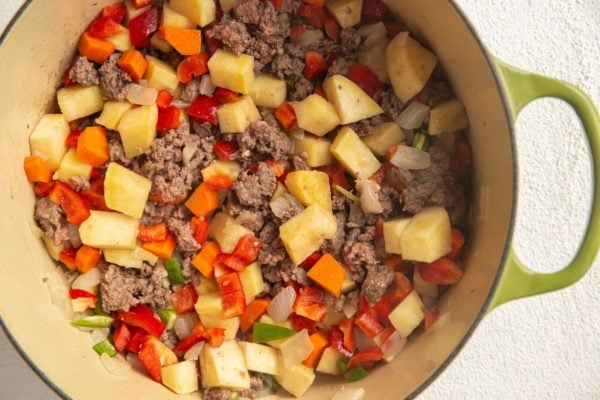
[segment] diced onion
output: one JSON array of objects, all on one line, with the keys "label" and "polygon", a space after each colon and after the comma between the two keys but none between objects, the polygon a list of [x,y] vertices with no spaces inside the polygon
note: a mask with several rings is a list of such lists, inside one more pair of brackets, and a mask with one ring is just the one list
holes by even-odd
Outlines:
[{"label": "diced onion", "polygon": [[71,223],[67,223],[68,236],[69,234],[69,239],[73,247],[80,247],[82,244],[79,233],[79,228],[78,226]]},{"label": "diced onion", "polygon": [[363,46],[368,47],[375,43],[379,42],[387,38],[387,30],[385,26],[382,22],[377,22],[377,23],[366,25],[361,26],[358,30],[359,35],[363,38]]},{"label": "diced onion", "polygon": [[69,289],[67,281],[63,273],[52,263],[43,263],[47,265],[45,273],[45,282],[47,285],[50,297],[53,304],[58,308],[59,312],[63,318],[70,320],[73,318],[74,314],[69,295]]},{"label": "diced onion", "polygon": [[305,135],[305,131],[302,129],[298,127],[294,127],[289,133],[289,135],[295,139],[299,139],[297,140],[303,139]]},{"label": "diced onion", "polygon": [[431,166],[431,161],[430,154],[426,152],[407,146],[399,146],[391,157],[390,162],[399,168],[406,169],[423,169],[427,168]]},{"label": "diced onion", "polygon": [[314,347],[311,341],[307,330],[304,329],[282,343],[280,346],[284,368],[289,369],[302,362],[310,355],[314,348]]},{"label": "diced onion", "polygon": [[381,350],[383,351],[384,357],[388,362],[400,352],[404,347],[408,339],[402,337],[399,332],[395,331],[395,332],[391,334],[387,340],[381,345]]},{"label": "diced onion", "polygon": [[176,99],[172,101],[171,105],[177,108],[182,109],[187,109],[191,104],[190,102],[186,102],[182,100]]},{"label": "diced onion", "polygon": [[94,294],[97,293],[97,288],[101,281],[102,276],[99,268],[93,268],[88,271],[80,275],[73,281],[72,285],[72,289],[79,289],[87,291]]},{"label": "diced onion", "polygon": [[342,310],[344,314],[347,318],[351,318],[352,317],[356,314],[357,310],[356,307],[348,303],[343,306]]},{"label": "diced onion", "polygon": [[302,204],[292,195],[288,193],[285,193],[278,197],[274,200],[270,202],[270,207],[273,214],[279,218],[282,218],[291,207],[296,208],[303,209]]},{"label": "diced onion", "polygon": [[363,400],[366,394],[365,389],[361,388],[343,388],[338,392],[337,392],[331,400]]},{"label": "diced onion", "polygon": [[133,104],[142,105],[152,105],[156,103],[158,93],[156,89],[152,88],[145,87],[137,84],[130,84],[128,88],[127,96],[127,100]]},{"label": "diced onion", "polygon": [[272,299],[267,309],[267,313],[274,321],[278,322],[282,322],[286,320],[292,312],[294,303],[296,299],[296,293],[293,287],[289,286],[283,290]]},{"label": "diced onion", "polygon": [[177,316],[173,327],[178,338],[181,340],[190,335],[198,319],[195,313],[188,313],[183,315]]},{"label": "diced onion", "polygon": [[205,342],[198,342],[189,349],[184,355],[184,359],[187,360],[198,360],[199,356],[200,353],[203,347]]},{"label": "diced onion", "polygon": [[296,38],[292,39],[292,43],[293,43],[302,47],[308,47],[314,44],[323,39],[323,31],[319,29],[309,29],[304,32]]},{"label": "diced onion", "polygon": [[406,129],[415,129],[419,128],[430,114],[430,107],[418,101],[414,101],[403,110],[401,114],[396,118],[396,122],[401,128]]},{"label": "diced onion", "polygon": [[116,376],[125,378],[128,371],[131,370],[131,366],[120,353],[114,357],[110,357],[108,354],[104,353],[100,356],[100,360],[106,370],[110,373]]},{"label": "diced onion", "polygon": [[98,343],[104,340],[108,337],[108,335],[110,332],[109,328],[97,328],[92,330],[89,332],[94,343]]},{"label": "diced onion", "polygon": [[199,91],[200,95],[212,96],[217,87],[213,84],[209,74],[205,74],[207,75],[202,76],[199,87]]},{"label": "diced onion", "polygon": [[374,340],[370,338],[359,328],[354,328],[355,343],[359,351],[361,351],[371,347],[377,346],[377,345]]},{"label": "diced onion", "polygon": [[360,194],[360,201],[361,207],[364,213],[378,214],[383,212],[383,208],[379,200],[377,193],[380,189],[378,184],[368,179],[359,179],[356,183],[357,190]]},{"label": "diced onion", "polygon": [[182,160],[184,164],[188,164],[191,160],[195,154],[197,150],[197,146],[195,145],[186,144],[183,149],[182,152]]}]

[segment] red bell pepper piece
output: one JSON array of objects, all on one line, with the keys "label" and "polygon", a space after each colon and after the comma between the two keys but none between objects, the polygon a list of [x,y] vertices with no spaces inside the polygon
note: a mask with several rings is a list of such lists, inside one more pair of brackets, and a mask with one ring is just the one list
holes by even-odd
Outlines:
[{"label": "red bell pepper piece", "polygon": [[163,89],[161,89],[158,93],[156,102],[158,109],[162,109],[166,108],[170,106],[174,98],[167,90]]},{"label": "red bell pepper piece", "polygon": [[225,329],[216,327],[207,330],[204,335],[208,342],[212,347],[220,347],[223,343],[225,339],[225,334],[224,336]]},{"label": "red bell pepper piece", "polygon": [[294,312],[297,314],[318,322],[322,321],[327,312],[327,308],[325,304],[325,296],[323,291],[311,286],[306,286],[299,289],[299,294],[298,294],[293,307]]},{"label": "red bell pepper piece", "polygon": [[132,333],[131,332],[125,323],[118,322],[115,329],[113,333],[113,340],[115,348],[119,351],[124,351],[130,341],[132,337]]},{"label": "red bell pepper piece", "polygon": [[165,326],[156,313],[146,306],[137,306],[128,311],[122,311],[118,313],[117,318],[121,321],[131,326],[139,327],[149,334],[154,336],[160,338],[165,329]]},{"label": "red bell pepper piece", "polygon": [[301,23],[295,23],[290,26],[290,39],[294,40],[295,39],[302,35],[307,29],[305,24]]},{"label": "red bell pepper piece", "polygon": [[462,278],[463,272],[455,262],[446,257],[443,257],[431,263],[423,263],[419,265],[419,272],[423,280],[433,283],[443,285],[451,285],[457,283]]},{"label": "red bell pepper piece", "polygon": [[137,237],[140,241],[145,242],[158,242],[166,240],[168,234],[168,230],[166,224],[162,223],[157,225],[147,226],[140,226],[138,229],[138,233]]},{"label": "red bell pepper piece", "polygon": [[[328,175],[331,185],[336,184],[342,187],[347,190],[351,190],[351,186],[345,174],[345,169],[338,163],[334,164],[323,166],[316,168],[318,170],[326,173]],[[336,190],[334,193],[338,193]]]},{"label": "red bell pepper piece", "polygon": [[275,113],[276,118],[286,132],[289,132],[295,125],[297,121],[296,115],[294,110],[292,106],[288,103],[284,103],[278,107]]},{"label": "red bell pepper piece", "polygon": [[455,261],[459,258],[460,254],[465,243],[465,238],[461,231],[455,228],[452,228],[452,251],[446,256]]},{"label": "red bell pepper piece", "polygon": [[240,271],[245,268],[248,264],[244,259],[237,255],[226,253],[220,253],[215,260],[215,265],[222,265],[232,270],[236,271]]},{"label": "red bell pepper piece", "polygon": [[209,233],[210,224],[208,220],[204,217],[193,217],[190,222],[193,235],[195,239],[198,244],[203,245],[206,241],[208,237]]},{"label": "red bell pepper piece", "polygon": [[78,141],[80,134],[81,136],[81,131],[77,130],[71,130],[66,140],[66,145],[70,148],[76,148],[77,146]]},{"label": "red bell pepper piece", "polygon": [[151,8],[151,9],[137,16],[129,21],[129,29],[131,44],[136,47],[141,47],[145,48],[150,46],[150,37],[159,29],[159,14],[157,8]]},{"label": "red bell pepper piece", "polygon": [[386,294],[383,298],[372,307],[376,314],[379,322],[383,324],[384,328],[391,325],[388,316],[392,311],[394,307],[397,303],[392,301],[392,295]]},{"label": "red bell pepper piece", "polygon": [[207,184],[210,188],[214,190],[218,190],[229,189],[233,187],[233,182],[229,176],[225,175],[215,175],[204,179],[203,182]]},{"label": "red bell pepper piece", "polygon": [[[385,265],[393,271],[404,272],[404,262],[401,256],[397,255],[392,255],[385,257],[383,260],[383,264]],[[382,237],[384,233],[382,233],[380,237]]]},{"label": "red bell pepper piece", "polygon": [[305,66],[303,74],[307,80],[312,80],[318,77],[326,72],[328,67],[326,62],[324,58],[320,53],[313,51],[306,51],[305,54]]},{"label": "red bell pepper piece", "polygon": [[84,190],[78,193],[82,196],[81,197],[85,200],[87,207],[94,210],[110,211],[106,204],[105,199],[103,194],[99,194],[93,191],[89,190]]},{"label": "red bell pepper piece", "polygon": [[274,10],[281,11],[283,8],[283,1],[285,0],[268,0],[273,6],[276,9]]},{"label": "red bell pepper piece", "polygon": [[440,313],[438,310],[426,310],[424,314],[424,327],[426,331],[429,331],[434,323],[439,319]]},{"label": "red bell pepper piece", "polygon": [[383,20],[389,14],[389,10],[381,0],[364,0],[363,3],[361,13],[361,24],[370,24],[379,22]]},{"label": "red bell pepper piece", "polygon": [[237,93],[231,90],[224,88],[218,87],[220,88],[217,88],[213,95],[213,98],[221,104],[233,103],[238,101],[240,97]]},{"label": "red bell pepper piece", "polygon": [[200,53],[200,54],[189,56],[184,59],[178,66],[177,70],[177,74],[179,81],[183,83],[187,83],[191,81],[194,77],[198,77],[203,75],[208,72],[208,64],[209,54],[205,53]]},{"label": "red bell pepper piece", "polygon": [[102,9],[101,14],[102,17],[107,17],[113,19],[116,23],[121,24],[126,14],[126,5],[123,3],[116,3],[107,6]]},{"label": "red bell pepper piece", "polygon": [[92,22],[87,31],[91,36],[98,38],[104,38],[115,34],[123,29],[121,25],[112,18],[108,17],[101,16]]},{"label": "red bell pepper piece", "polygon": [[36,195],[40,197],[44,197],[48,196],[50,192],[54,185],[54,181],[49,183],[36,183],[33,185],[33,189]]},{"label": "red bell pepper piece", "polygon": [[217,101],[210,97],[204,95],[200,95],[190,106],[188,109],[188,113],[191,117],[200,122],[205,122],[214,125],[218,125],[217,109],[220,105]]},{"label": "red bell pepper piece", "polygon": [[314,252],[309,256],[300,264],[302,268],[308,269],[314,265],[321,258],[323,254],[322,252],[318,250]]},{"label": "red bell pepper piece", "polygon": [[348,368],[352,368],[360,366],[366,368],[371,367],[375,362],[380,361],[383,357],[383,352],[378,346],[373,346],[358,352],[353,356],[352,356],[348,362]]},{"label": "red bell pepper piece", "polygon": [[323,28],[324,24],[325,16],[325,11],[323,7],[302,3],[298,9],[297,14],[306,22],[316,28]]},{"label": "red bell pepper piece", "polygon": [[72,65],[68,67],[63,74],[63,86],[66,87],[72,86],[74,83],[70,76],[70,72],[72,67]]},{"label": "red bell pepper piece", "polygon": [[71,299],[84,298],[91,298],[95,300],[99,297],[87,291],[80,289],[70,289],[69,292],[69,296]]},{"label": "red bell pepper piece", "polygon": [[138,353],[138,358],[147,371],[154,380],[160,383],[161,381],[161,367],[177,363],[178,359],[174,352],[155,337],[148,335],[144,340]]},{"label": "red bell pepper piece", "polygon": [[215,257],[214,268],[214,277],[217,278],[221,277],[221,276],[237,272],[237,271],[228,267],[221,263],[217,263]]},{"label": "red bell pepper piece", "polygon": [[240,149],[236,142],[221,140],[215,141],[214,148],[213,148],[216,156],[223,161],[228,161],[232,158],[230,157]]},{"label": "red bell pepper piece", "polygon": [[175,129],[179,127],[181,123],[180,119],[181,111],[178,107],[170,106],[165,108],[159,108],[158,110],[157,131],[161,132],[166,131],[171,129]]},{"label": "red bell pepper piece", "polygon": [[60,252],[59,256],[59,260],[69,269],[74,270],[77,268],[76,263],[76,255],[77,249],[75,248],[70,248],[64,250]]},{"label": "red bell pepper piece", "polygon": [[50,200],[55,203],[61,206],[66,215],[68,221],[74,224],[80,224],[90,216],[90,210],[81,196],[67,185],[61,182],[56,181],[49,193]]},{"label": "red bell pepper piece", "polygon": [[377,76],[370,68],[364,65],[356,63],[351,66],[346,74],[347,78],[351,80],[367,93],[368,95],[372,97],[381,89],[382,85]]},{"label": "red bell pepper piece", "polygon": [[205,42],[208,49],[210,55],[214,54],[217,50],[223,48],[224,46],[223,42],[220,40],[209,36],[205,36]]},{"label": "red bell pepper piece", "polygon": [[343,340],[344,342],[344,335],[339,326],[332,326],[330,330],[330,336],[331,346],[338,352],[346,357],[351,357],[354,351],[350,351],[344,347]]},{"label": "red bell pepper piece", "polygon": [[240,278],[238,273],[231,273],[229,274],[223,275],[217,278],[217,282],[221,292],[223,310],[222,317],[226,319],[242,315],[246,308],[245,298]]},{"label": "red bell pepper piece", "polygon": [[337,21],[329,11],[326,11],[325,15],[324,24],[324,29],[328,37],[333,40],[337,40],[340,35],[340,27]]},{"label": "red bell pepper piece", "polygon": [[307,329],[308,332],[312,334],[316,331],[316,322],[303,316],[293,313],[289,317],[294,329],[297,331],[301,331],[303,329]]},{"label": "red bell pepper piece", "polygon": [[184,314],[189,312],[193,310],[196,302],[198,298],[198,294],[193,284],[190,283],[184,286],[175,292],[170,296],[171,302],[177,314]]},{"label": "red bell pepper piece", "polygon": [[[126,349],[130,351],[135,353],[139,352],[142,343],[148,334],[142,329],[135,327],[129,327],[128,325],[127,329],[129,330],[131,337],[126,346]],[[122,323],[121,323],[123,325],[127,325]]]},{"label": "red bell pepper piece", "polygon": [[355,317],[354,322],[369,338],[374,338],[378,334],[384,329],[383,327],[373,315],[369,313],[362,313]]},{"label": "red bell pepper piece", "polygon": [[340,322],[339,327],[340,330],[343,334],[343,344],[344,348],[348,350],[349,352],[354,353],[356,349],[356,344],[354,332],[353,327],[354,327],[354,323],[352,318],[346,318]]},{"label": "red bell pepper piece", "polygon": [[263,242],[254,235],[252,234],[246,234],[240,238],[233,253],[235,255],[241,258],[248,264],[249,264],[256,260],[259,252],[263,245]]},{"label": "red bell pepper piece", "polygon": [[206,330],[201,321],[197,321],[195,325],[190,334],[175,345],[172,350],[177,355],[181,356],[190,348],[197,343],[206,339]]}]

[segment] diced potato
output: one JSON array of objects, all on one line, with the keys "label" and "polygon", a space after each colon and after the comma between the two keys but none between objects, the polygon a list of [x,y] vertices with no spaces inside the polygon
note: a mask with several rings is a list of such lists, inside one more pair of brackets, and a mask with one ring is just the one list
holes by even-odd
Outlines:
[{"label": "diced potato", "polygon": [[152,265],[158,261],[158,257],[139,246],[136,246],[133,250],[113,249],[106,249],[103,251],[103,255],[106,262],[122,266],[128,268],[141,268],[143,263],[147,262]]},{"label": "diced potato", "polygon": [[254,59],[251,55],[242,54],[238,56],[231,52],[219,49],[213,55],[208,62],[208,67],[212,83],[216,86],[226,88],[239,93],[246,94],[250,92],[255,77],[254,72]]},{"label": "diced potato", "polygon": [[389,43],[389,40],[386,35],[382,40],[365,47],[359,50],[358,57],[359,62],[369,67],[377,76],[381,82],[386,83],[390,82],[387,69],[386,49]]},{"label": "diced potato", "polygon": [[350,291],[355,289],[357,285],[355,280],[354,280],[351,275],[352,274],[347,271],[344,278],[342,285],[341,291],[342,293],[346,293]]},{"label": "diced potato", "polygon": [[383,110],[376,101],[357,85],[349,79],[342,75],[337,74],[329,77],[323,82],[323,90],[325,91],[327,98],[333,105],[339,117],[341,125],[349,124],[381,114]]},{"label": "diced potato", "polygon": [[232,10],[238,4],[240,0],[219,0],[219,1],[221,8],[224,12],[228,12]]},{"label": "diced potato", "polygon": [[160,25],[164,27],[189,28],[195,28],[196,24],[189,19],[189,18],[182,14],[173,10],[170,6],[168,2],[165,2],[163,6],[163,11],[161,15]]},{"label": "diced potato", "polygon": [[121,212],[134,218],[141,218],[151,189],[152,183],[150,180],[116,163],[111,162],[107,169],[104,181],[104,193],[106,204],[109,208]]},{"label": "diced potato", "polygon": [[60,163],[59,168],[54,175],[55,179],[68,183],[70,178],[75,177],[82,177],[89,181],[90,175],[91,177],[92,166],[84,162],[78,157],[75,149],[71,148],[65,155]]},{"label": "diced potato", "polygon": [[432,109],[430,115],[428,129],[428,133],[432,135],[437,135],[454,132],[465,129],[469,126],[469,121],[463,104],[460,100],[452,99],[439,104]]},{"label": "diced potato", "polygon": [[332,130],[340,124],[340,120],[334,106],[323,97],[319,95],[313,94],[305,98],[304,100],[291,103],[296,115],[298,127],[318,136],[323,136]]},{"label": "diced potato", "polygon": [[112,35],[105,38],[105,39],[114,45],[117,51],[123,52],[135,49],[131,43],[129,30],[124,29]]},{"label": "diced potato", "polygon": [[230,216],[224,213],[218,213],[213,219],[211,223],[210,232],[211,236],[216,240],[223,252],[232,253],[241,237],[247,234],[252,234],[252,231],[239,224]]},{"label": "diced potato", "polygon": [[194,23],[203,27],[214,21],[216,17],[216,5],[214,0],[171,0],[170,5],[173,10],[184,15]]},{"label": "diced potato", "polygon": [[132,158],[142,154],[146,149],[150,147],[156,136],[156,126],[158,118],[158,110],[156,105],[147,105],[138,107],[125,112],[122,116],[118,127],[126,158]]},{"label": "diced potato", "polygon": [[410,36],[406,37],[404,33],[399,33],[389,43],[386,50],[388,75],[395,93],[404,104],[422,90],[438,62],[437,58],[433,53],[426,49]]},{"label": "diced potato", "polygon": [[55,244],[52,238],[45,234],[44,233],[41,237],[41,238],[47,250],[50,257],[56,261],[59,261],[60,254],[64,249],[64,244],[60,243],[62,244],[57,245]]},{"label": "diced potato", "polygon": [[278,367],[280,355],[278,350],[272,347],[260,344],[249,342],[238,342],[239,345],[245,358],[248,370],[273,375],[277,375],[279,370]]},{"label": "diced potato", "polygon": [[362,5],[363,1],[361,0],[333,0],[326,3],[326,7],[333,15],[342,29],[349,28],[359,23],[361,18]]},{"label": "diced potato", "polygon": [[205,316],[221,316],[223,308],[222,303],[221,294],[218,292],[209,292],[199,296],[195,304],[195,309],[198,315]]},{"label": "diced potato", "polygon": [[62,114],[47,114],[42,117],[34,129],[29,138],[30,148],[30,152],[32,156],[37,156],[41,157],[52,171],[56,171],[59,167],[61,161],[67,151],[66,140],[70,132],[70,128],[68,122]]},{"label": "diced potato", "polygon": [[163,384],[177,394],[186,394],[194,392],[198,390],[198,374],[195,361],[184,361],[161,368],[161,378]]},{"label": "diced potato", "polygon": [[244,357],[240,348],[236,342],[231,340],[227,340],[219,347],[213,347],[206,343],[202,349],[199,357],[202,383],[205,388],[215,387],[221,387],[236,390],[241,390],[250,388],[250,380]]},{"label": "diced potato", "polygon": [[416,291],[412,291],[402,302],[396,306],[388,316],[389,320],[402,337],[408,337],[413,330],[417,327],[424,318],[424,306],[419,296]]},{"label": "diced potato", "polygon": [[328,307],[327,312],[325,316],[321,322],[316,326],[321,327],[327,329],[325,330],[330,330],[333,325],[339,325],[346,316],[343,312],[337,312],[333,307]]},{"label": "diced potato", "polygon": [[450,252],[452,247],[451,230],[451,225],[447,211],[441,207],[431,207],[425,209],[413,216],[410,222],[403,231],[400,239],[400,243],[403,259],[407,260],[424,262],[428,263],[434,261]]},{"label": "diced potato", "polygon": [[204,294],[218,292],[219,290],[216,280],[212,279],[208,279],[202,276],[199,276],[199,282],[196,286],[196,288],[198,295],[202,295]]},{"label": "diced potato", "polygon": [[132,251],[132,257],[139,259],[148,263],[152,265],[156,263],[158,261],[158,257],[152,253],[146,250],[142,247],[140,246],[136,246]]},{"label": "diced potato", "polygon": [[356,133],[351,128],[343,127],[336,136],[331,146],[331,152],[336,159],[346,168],[351,175],[360,179],[367,179],[375,173],[382,166],[377,159]]},{"label": "diced potato", "polygon": [[418,265],[416,265],[413,274],[413,282],[415,291],[421,296],[425,296],[435,298],[439,296],[438,288],[437,284],[423,280],[421,276],[419,271],[420,269]]},{"label": "diced potato", "polygon": [[300,213],[281,225],[279,229],[280,233],[280,237],[292,261],[295,265],[299,265],[311,254],[320,248],[324,240],[330,239],[335,235],[337,228],[337,223],[336,219],[330,211],[317,204],[313,204],[305,209]]},{"label": "diced potato", "polygon": [[150,43],[152,46],[165,53],[168,53],[174,50],[172,46],[164,39],[161,37],[159,32],[157,31],[152,35],[150,39]]},{"label": "diced potato", "polygon": [[212,177],[222,175],[228,176],[234,183],[236,181],[241,170],[241,166],[238,162],[232,161],[227,161],[215,160],[208,166],[201,170],[203,180],[206,180]]},{"label": "diced potato", "polygon": [[63,87],[57,91],[57,97],[59,108],[68,122],[79,119],[98,112],[102,110],[104,105],[104,101],[99,86],[85,86],[73,85],[75,86]]},{"label": "diced potato", "polygon": [[105,103],[103,110],[99,117],[94,121],[98,124],[103,126],[108,129],[113,130],[117,130],[120,121],[124,113],[132,109],[133,105],[127,102],[122,102],[110,101]]},{"label": "diced potato", "polygon": [[362,138],[363,141],[372,152],[377,156],[384,157],[389,149],[393,146],[401,143],[405,138],[405,132],[394,122],[384,122],[377,127],[373,133]]},{"label": "diced potato", "polygon": [[285,368],[281,363],[279,366],[279,374],[275,376],[276,381],[287,391],[298,398],[303,395],[313,383],[315,378],[315,375],[312,368],[307,367],[302,364],[298,364],[290,368]]},{"label": "diced potato", "polygon": [[139,220],[130,217],[116,212],[90,210],[90,217],[83,222],[79,228],[79,232],[82,243],[92,247],[103,249],[133,249],[136,245],[137,235]]},{"label": "diced potato", "polygon": [[343,358],[342,354],[340,353],[332,347],[327,347],[322,354],[321,358],[317,366],[316,371],[319,372],[332,375],[337,375],[341,373],[337,366],[338,361]]},{"label": "diced potato", "polygon": [[401,218],[388,221],[384,222],[383,227],[383,232],[385,248],[385,253],[396,254],[402,254],[401,244],[401,237],[402,233],[408,225],[411,219],[409,218]]},{"label": "diced potato", "polygon": [[326,210],[331,211],[332,207],[331,200],[331,192],[328,174],[320,171],[312,170],[310,171],[294,171],[289,173],[286,178],[285,183],[289,192],[297,198],[303,205],[308,206],[314,204],[318,204]]},{"label": "diced potato", "polygon": [[287,86],[284,80],[279,79],[273,76],[264,74],[260,74],[255,77],[250,90],[250,95],[255,104],[258,106],[270,108],[276,108],[285,102],[287,94]]},{"label": "diced potato", "polygon": [[321,166],[330,164],[334,161],[330,151],[331,141],[324,138],[320,138],[307,134],[305,134],[303,138],[294,139],[294,155],[307,155],[306,162],[308,166],[315,168]]},{"label": "diced potato", "polygon": [[239,275],[245,296],[247,304],[251,302],[257,295],[261,293],[265,290],[265,286],[262,273],[261,267],[258,262],[254,262],[239,272]]},{"label": "diced potato", "polygon": [[224,335],[226,340],[234,340],[236,336],[239,329],[240,321],[239,317],[224,319],[219,315],[199,315],[200,319],[203,325],[206,329],[221,328],[225,330]]},{"label": "diced potato", "polygon": [[132,4],[131,0],[127,0],[126,2],[125,0],[126,10],[126,20],[129,21],[134,18],[144,13],[150,9],[151,7],[150,5],[142,8],[138,9]]},{"label": "diced potato", "polygon": [[151,56],[146,56],[147,66],[144,76],[148,83],[148,86],[157,89],[157,90],[166,89],[172,92],[176,90],[179,84],[179,80],[176,72],[170,65],[163,61]]},{"label": "diced potato", "polygon": [[242,98],[235,102],[222,105],[217,110],[217,114],[221,133],[243,133],[250,124],[260,119],[260,114],[250,96],[243,96]]}]

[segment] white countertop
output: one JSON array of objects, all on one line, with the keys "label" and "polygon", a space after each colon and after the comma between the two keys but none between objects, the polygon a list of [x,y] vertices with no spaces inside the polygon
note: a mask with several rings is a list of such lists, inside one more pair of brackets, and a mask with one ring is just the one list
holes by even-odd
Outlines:
[{"label": "white countertop", "polygon": [[[600,399],[600,263],[598,259],[587,276],[566,290],[506,304],[485,318],[461,353],[439,378],[423,392],[419,399]],[[514,240],[517,251],[525,263],[540,271],[551,272],[567,264],[577,248],[588,216],[591,188],[591,171],[582,129],[572,110],[559,100],[543,100],[529,106],[520,117],[516,129],[521,174],[518,218]],[[584,89],[600,106],[600,0],[457,0],[490,50],[506,61],[522,68],[566,80]],[[0,333],[0,398],[10,400],[54,400],[58,399],[18,356],[4,335]],[[4,28],[22,0],[1,0],[0,5],[0,27]]]}]

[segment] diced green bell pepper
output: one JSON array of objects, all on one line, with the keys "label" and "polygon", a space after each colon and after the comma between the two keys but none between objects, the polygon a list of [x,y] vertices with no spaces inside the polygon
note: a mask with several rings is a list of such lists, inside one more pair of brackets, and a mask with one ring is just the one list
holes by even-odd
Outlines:
[{"label": "diced green bell pepper", "polygon": [[157,311],[157,313],[161,320],[165,325],[166,329],[169,330],[173,328],[175,321],[177,316],[175,310],[171,309],[161,309]]},{"label": "diced green bell pepper", "polygon": [[95,315],[93,316],[89,316],[76,319],[70,322],[73,326],[91,328],[106,328],[111,326],[113,322],[113,318],[107,316]]},{"label": "diced green bell pepper", "polygon": [[354,382],[363,379],[368,376],[368,372],[362,367],[355,367],[345,372],[344,375],[345,379],[349,382]]},{"label": "diced green bell pepper", "polygon": [[117,353],[116,349],[115,348],[111,342],[107,339],[106,339],[102,341],[93,346],[94,351],[99,355],[101,355],[105,353],[111,357],[114,357]]},{"label": "diced green bell pepper", "polygon": [[165,263],[165,267],[168,273],[168,279],[171,284],[181,284],[185,283],[185,278],[182,273],[182,268],[180,263],[177,259],[173,258],[169,258]]},{"label": "diced green bell pepper", "polygon": [[252,336],[254,342],[265,342],[287,338],[293,336],[296,332],[291,329],[275,325],[263,323],[255,323],[253,326],[253,338]]}]

